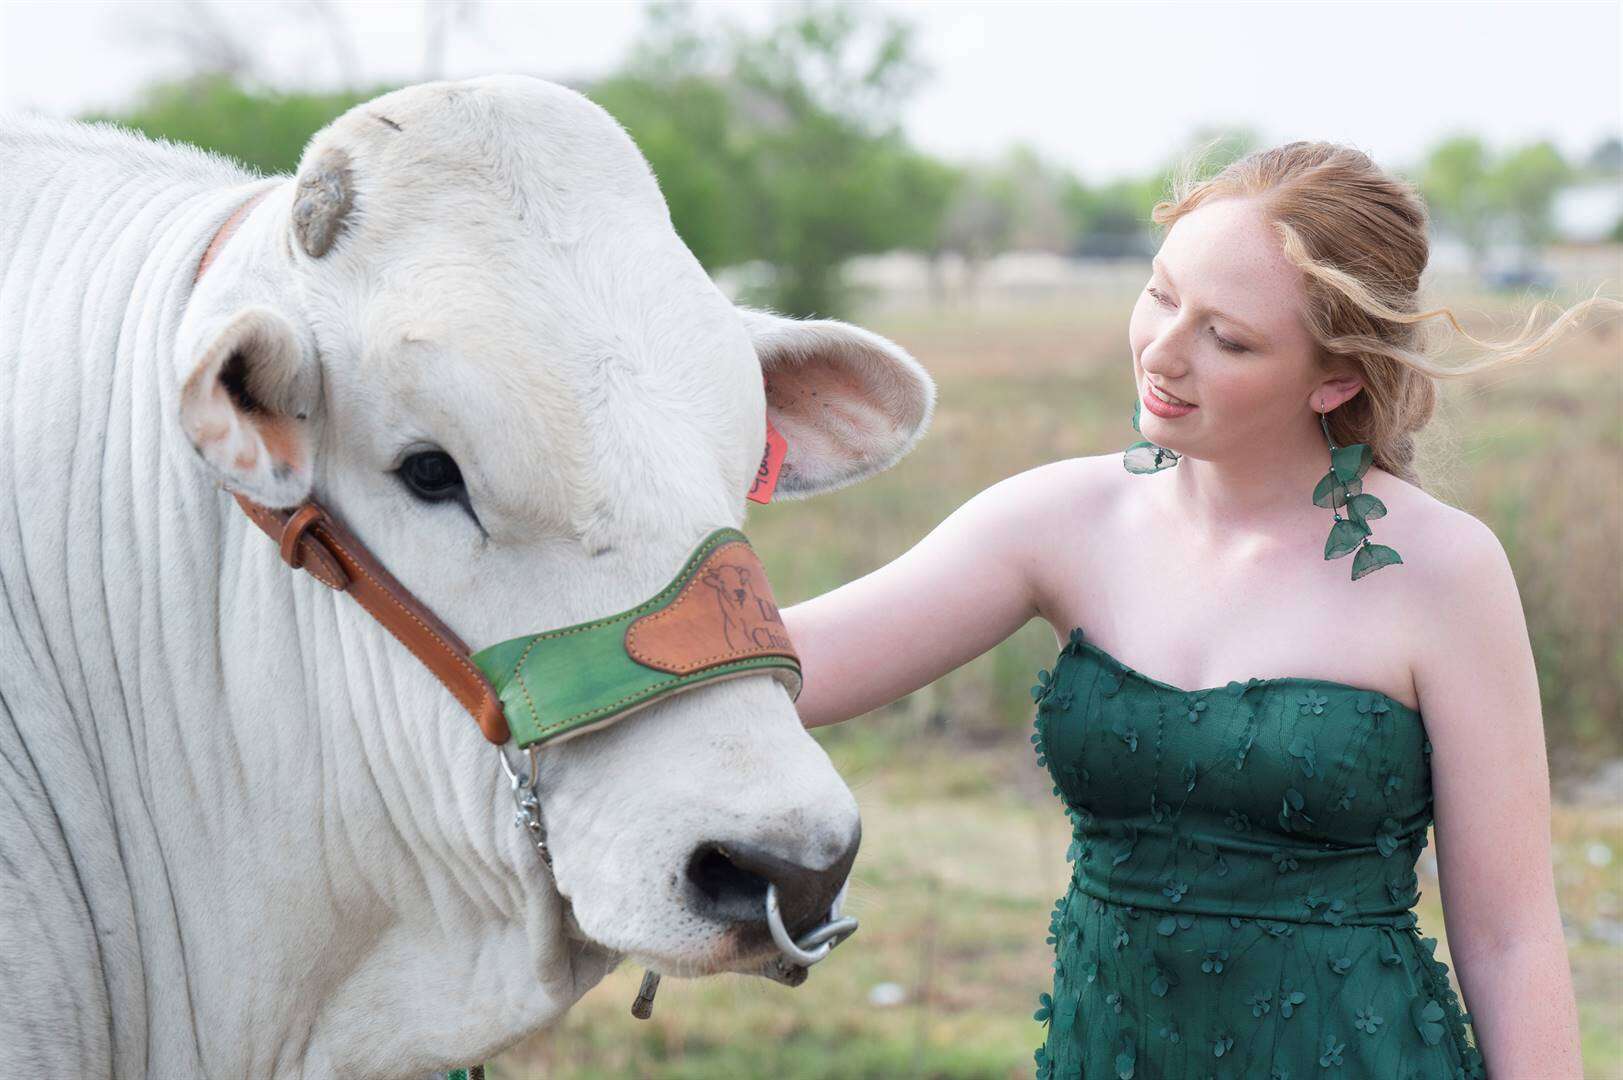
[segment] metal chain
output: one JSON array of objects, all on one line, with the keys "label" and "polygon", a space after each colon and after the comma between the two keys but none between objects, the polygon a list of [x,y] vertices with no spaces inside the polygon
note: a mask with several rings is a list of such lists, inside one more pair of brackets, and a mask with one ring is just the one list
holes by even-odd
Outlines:
[{"label": "metal chain", "polygon": [[537,790],[538,771],[537,758],[537,747],[532,746],[527,749],[528,769],[514,772],[500,746],[496,750],[503,773],[507,776],[515,806],[514,824],[527,830],[528,834],[541,858],[550,869],[553,864],[540,814],[540,805]]}]

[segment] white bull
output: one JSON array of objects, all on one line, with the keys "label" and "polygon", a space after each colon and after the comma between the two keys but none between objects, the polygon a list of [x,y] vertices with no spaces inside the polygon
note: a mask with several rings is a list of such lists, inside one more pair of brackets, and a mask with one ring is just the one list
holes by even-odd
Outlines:
[{"label": "white bull", "polygon": [[[778,492],[790,499],[841,486],[894,464],[928,425],[934,388],[917,363],[888,341],[838,322],[796,322],[733,308],[678,239],[649,168],[621,128],[579,94],[533,79],[498,77],[408,88],[355,108],[312,139],[296,178],[257,178],[218,158],[103,128],[22,118],[0,121],[0,967],[0,1057],[15,1075],[199,1077],[404,1075],[480,1060],[553,1022],[623,956],[678,975],[758,970],[773,950],[760,915],[761,876],[717,863],[714,844],[750,851],[827,891],[818,873],[846,874],[859,830],[855,802],[773,678],[753,676],[700,687],[542,753],[540,798],[556,865],[551,875],[518,828],[491,748],[447,690],[353,601],[288,568],[220,486],[282,508],[314,494],[472,648],[626,609],[657,592],[712,528],[740,525],[769,415],[790,446]],[[228,215],[267,190],[194,288],[198,259]]]}]

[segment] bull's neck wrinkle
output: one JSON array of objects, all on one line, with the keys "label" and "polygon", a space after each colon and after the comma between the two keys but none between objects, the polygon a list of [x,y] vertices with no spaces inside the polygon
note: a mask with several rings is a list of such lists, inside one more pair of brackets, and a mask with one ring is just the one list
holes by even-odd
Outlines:
[{"label": "bull's neck wrinkle", "polygon": [[[1218,686],[1195,689],[1186,689],[1155,679],[1126,664],[1082,636],[1077,636],[1076,644],[1107,665],[1115,668],[1152,687],[1185,696],[1210,694],[1236,683],[1244,684],[1245,680],[1238,680]],[[1296,685],[1321,687],[1362,694],[1374,695],[1392,708],[1416,717],[1421,716],[1418,711],[1383,691],[1315,677],[1293,676],[1256,678],[1255,685]],[[1062,647],[1056,667],[1074,650]]]}]

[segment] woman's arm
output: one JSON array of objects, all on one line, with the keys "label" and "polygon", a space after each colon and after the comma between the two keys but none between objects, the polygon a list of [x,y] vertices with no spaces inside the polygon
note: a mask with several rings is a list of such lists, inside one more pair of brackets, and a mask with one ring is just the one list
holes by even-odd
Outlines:
[{"label": "woman's arm", "polygon": [[1550,825],[1550,788],[1538,687],[1524,615],[1512,571],[1499,541],[1486,526],[1468,517],[1458,541],[1424,586],[1433,598],[1427,617],[1442,619],[1426,628],[1415,671],[1427,731],[1431,741],[1438,865],[1450,951],[1490,1078],[1582,1077],[1577,1013],[1553,877]]},{"label": "woman's arm", "polygon": [[961,506],[911,549],[870,574],[780,612],[801,661],[804,684],[796,705],[805,726],[811,727],[847,720],[907,695],[997,645],[1038,613],[1031,540],[1039,506],[1052,504],[1060,474],[1075,475],[1061,462],[1035,468],[992,485]]}]

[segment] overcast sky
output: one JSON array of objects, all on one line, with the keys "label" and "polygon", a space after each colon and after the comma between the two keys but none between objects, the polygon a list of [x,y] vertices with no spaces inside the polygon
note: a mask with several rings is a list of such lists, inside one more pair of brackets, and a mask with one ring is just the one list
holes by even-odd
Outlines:
[{"label": "overcast sky", "polygon": [[[1402,167],[1445,133],[1473,130],[1500,147],[1544,137],[1577,156],[1623,126],[1623,2],[1436,3],[1017,3],[942,3],[918,1],[883,4],[920,24],[922,52],[934,73],[904,114],[915,141],[952,159],[985,157],[1021,140],[1094,181],[1143,172],[1165,160],[1200,125],[1242,124],[1255,128],[1268,143],[1315,137],[1352,143],[1389,166]],[[182,53],[156,29],[181,24],[190,8],[177,0],[0,0],[0,106],[64,115],[121,102],[146,80],[184,71]],[[640,3],[524,3],[481,0],[448,34],[443,71],[453,77],[509,70],[568,79],[605,72],[619,60],[643,19]],[[320,7],[309,0],[212,0],[209,6],[242,31],[266,77],[285,83],[333,85],[346,62],[320,26]],[[334,0],[354,50],[349,64],[367,81],[418,80],[424,71],[424,3]],[[765,25],[774,15],[770,2],[700,3],[703,18]]]}]

